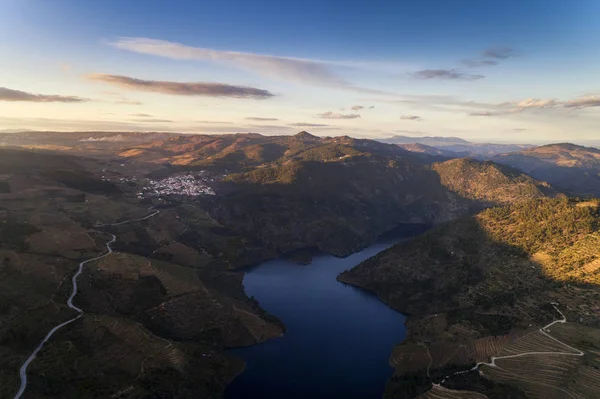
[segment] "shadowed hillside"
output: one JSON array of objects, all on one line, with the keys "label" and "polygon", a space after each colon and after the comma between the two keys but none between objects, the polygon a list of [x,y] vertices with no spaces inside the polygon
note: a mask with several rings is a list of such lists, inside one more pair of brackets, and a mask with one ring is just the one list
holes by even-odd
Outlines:
[{"label": "shadowed hillside", "polygon": [[[549,303],[557,303],[569,322],[560,328],[554,328],[566,343],[589,353],[584,358],[570,355],[554,364],[547,358],[532,358],[531,362],[502,361],[501,369],[483,366],[483,377],[492,384],[480,384],[476,372],[456,380],[451,376],[445,384],[445,388],[474,390],[493,398],[503,398],[496,384],[506,384],[536,398],[562,397],[561,382],[568,372],[573,378],[568,390],[588,398],[599,394],[590,384],[591,370],[600,364],[597,352],[600,347],[600,309],[596,303],[599,299],[600,269],[596,265],[600,259],[600,202],[562,199],[538,199],[486,210],[477,215],[443,225],[409,242],[397,245],[339,276],[339,280],[375,291],[384,302],[411,316],[407,322],[409,339],[395,349],[391,361],[397,371],[388,388],[389,398],[415,397],[422,387],[429,387],[457,371],[467,370],[478,362],[488,362],[491,356],[532,352],[559,351],[561,345],[551,340],[554,346],[545,348],[543,333],[538,337],[538,328],[560,317]],[[543,390],[528,378],[528,373],[539,373],[540,384],[548,385]],[[552,371],[552,367],[560,367],[562,371]],[[507,375],[499,375],[496,370],[502,370]],[[431,376],[424,375],[429,367]]]},{"label": "shadowed hillside", "polygon": [[[555,195],[548,186],[508,169],[487,164],[482,166],[476,161],[428,165],[439,158],[411,153],[396,146],[375,141],[354,139],[346,136],[319,138],[303,131],[293,136],[264,136],[256,134],[175,136],[155,142],[142,144],[119,154],[129,161],[168,165],[153,175],[164,176],[184,170],[202,169],[225,175],[216,185],[217,198],[200,198],[198,204],[221,224],[241,235],[252,237],[276,254],[314,246],[337,255],[347,255],[374,241],[380,235],[391,230],[401,223],[438,223],[480,210],[486,206],[539,196]],[[469,186],[459,182],[470,179],[477,180]],[[501,187],[491,191],[500,181]]]}]

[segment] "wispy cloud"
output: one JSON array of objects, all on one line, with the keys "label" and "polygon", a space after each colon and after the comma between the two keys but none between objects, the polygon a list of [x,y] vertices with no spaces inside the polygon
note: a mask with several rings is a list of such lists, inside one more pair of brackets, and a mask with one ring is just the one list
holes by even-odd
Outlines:
[{"label": "wispy cloud", "polygon": [[142,105],[142,102],[135,100],[125,99],[124,97],[124,99],[113,101],[116,103],[114,104],[127,105]]},{"label": "wispy cloud", "polygon": [[351,119],[360,118],[360,114],[348,114],[334,113],[330,111],[320,114],[317,115],[318,118],[327,119]]},{"label": "wispy cloud", "polygon": [[181,60],[191,60],[210,61],[229,64],[235,67],[253,72],[267,77],[317,86],[343,89],[375,94],[386,94],[380,91],[356,86],[339,77],[329,66],[334,64],[323,61],[288,57],[219,50],[189,46],[179,43],[147,38],[131,37],[123,37],[109,44],[120,49],[145,54]]},{"label": "wispy cloud", "polygon": [[247,117],[244,119],[254,121],[276,121],[280,120],[278,118],[260,117]]},{"label": "wispy cloud", "polygon": [[461,80],[470,81],[484,78],[484,75],[467,73],[456,69],[426,69],[424,70],[417,71],[412,74],[417,78],[428,80],[434,79],[445,80]]},{"label": "wispy cloud", "polygon": [[498,46],[496,47],[491,47],[485,50],[482,55],[484,58],[504,60],[516,56],[516,51],[510,47]]},{"label": "wispy cloud", "polygon": [[477,112],[472,112],[467,115],[472,116],[482,116],[486,117],[489,116],[493,116],[500,115],[500,113],[493,112],[489,111],[475,111]]},{"label": "wispy cloud", "polygon": [[520,113],[530,110],[553,109],[567,108],[570,109],[580,109],[590,107],[595,107],[600,106],[600,98],[591,96],[587,96],[565,101],[560,101],[554,98],[543,99],[535,98],[530,98],[519,101],[502,103],[496,105],[496,110],[488,111],[479,111],[468,113],[472,116],[495,116]]},{"label": "wispy cloud", "polygon": [[299,127],[323,127],[330,126],[326,124],[312,123],[290,123],[292,124],[288,124],[288,126]]},{"label": "wispy cloud", "polygon": [[208,82],[179,82],[165,81],[143,80],[125,76],[104,74],[90,74],[86,77],[91,80],[102,82],[129,89],[134,90],[154,92],[173,95],[192,96],[224,97],[239,98],[267,99],[275,95],[267,90],[244,86],[237,86],[225,84]]},{"label": "wispy cloud", "polygon": [[530,98],[518,102],[515,104],[517,108],[525,109],[526,108],[549,108],[557,106],[558,102],[554,99],[544,99]]},{"label": "wispy cloud", "polygon": [[90,101],[91,100],[85,98],[74,96],[55,95],[39,94],[30,93],[18,90],[11,89],[4,87],[0,87],[0,101],[21,102],[36,102],[45,103],[49,102],[72,103],[78,103]]},{"label": "wispy cloud", "polygon": [[561,111],[570,110],[574,111],[592,107],[600,107],[600,96],[591,95],[587,95],[568,100],[562,100],[554,98],[529,98],[498,103],[493,103],[473,101],[468,101],[459,97],[448,95],[403,95],[400,100],[377,99],[372,99],[369,101],[377,101],[389,104],[396,104],[405,107],[409,107],[417,111],[425,110],[441,112],[460,113],[472,116],[480,116],[485,117],[509,115],[526,114],[533,112],[544,112],[545,115],[559,115]]},{"label": "wispy cloud", "polygon": [[493,66],[498,64],[499,62],[516,56],[517,52],[513,48],[507,47],[490,47],[482,52],[477,58],[463,60],[462,64],[471,67],[478,67]]},{"label": "wispy cloud", "polygon": [[153,115],[145,113],[133,113],[129,115],[131,116],[138,117],[142,117],[144,118],[149,117],[153,117]]},{"label": "wispy cloud", "polygon": [[223,121],[205,120],[198,120],[197,123],[210,124],[232,124],[232,122],[228,121]]},{"label": "wispy cloud", "polygon": [[252,124],[254,125],[250,125],[250,127],[255,128],[273,130],[287,130],[291,129],[291,127],[279,125],[274,125],[256,124]]},{"label": "wispy cloud", "polygon": [[498,61],[489,59],[467,59],[462,61],[463,64],[469,67],[493,66],[498,64]]},{"label": "wispy cloud", "polygon": [[356,105],[351,107],[351,110],[356,111],[358,111],[364,109],[365,107],[360,105]]},{"label": "wispy cloud", "polygon": [[139,118],[141,119],[133,119],[132,121],[136,122],[151,123],[172,123],[175,121],[166,119],[145,118]]},{"label": "wispy cloud", "polygon": [[399,118],[402,120],[420,121],[423,119],[419,116],[415,115],[403,115]]},{"label": "wispy cloud", "polygon": [[583,108],[596,107],[600,106],[600,97],[594,96],[586,96],[564,102],[564,106],[567,108],[574,108],[579,109]]}]

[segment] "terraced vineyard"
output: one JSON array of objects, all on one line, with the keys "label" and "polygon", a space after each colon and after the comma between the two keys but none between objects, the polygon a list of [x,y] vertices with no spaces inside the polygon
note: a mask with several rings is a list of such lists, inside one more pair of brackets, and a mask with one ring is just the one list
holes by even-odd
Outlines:
[{"label": "terraced vineyard", "polygon": [[[85,330],[91,333],[100,329],[104,329],[120,339],[119,340],[130,345],[143,360],[136,367],[140,374],[143,372],[143,363],[150,359],[154,360],[157,364],[168,364],[175,369],[182,371],[186,361],[186,354],[170,341],[158,337],[149,332],[140,324],[127,319],[101,315],[99,316],[86,316],[83,323]],[[106,352],[108,356],[112,357],[107,364],[117,364],[130,363],[133,357],[131,352],[125,353],[117,351],[112,351],[112,353]]]},{"label": "terraced vineyard", "polygon": [[549,353],[549,354],[516,357],[496,360],[496,367],[484,366],[481,371],[483,375],[495,381],[506,383],[519,387],[523,391],[531,398],[540,399],[584,399],[570,390],[566,389],[573,374],[581,362],[581,358],[573,356],[567,356]]},{"label": "terraced vineyard", "polygon": [[451,390],[443,387],[439,385],[435,385],[432,389],[426,392],[425,394],[418,396],[418,399],[488,399],[488,396],[475,392],[455,390]]},{"label": "terraced vineyard", "polygon": [[199,279],[194,269],[180,266],[156,260],[149,260],[140,270],[140,275],[153,275],[157,277],[165,288],[169,296],[176,296],[201,290],[207,293],[207,289]]},{"label": "terraced vineyard", "polygon": [[427,367],[433,369],[450,364],[457,365],[469,365],[489,361],[490,358],[503,352],[523,334],[514,333],[501,336],[490,336],[468,341],[456,342],[449,342],[439,341],[428,346],[420,345],[409,345],[397,346],[394,350],[390,359],[390,364],[399,372],[416,371],[421,370]]},{"label": "terraced vineyard", "polygon": [[[600,332],[596,329],[566,322],[564,315],[555,307],[562,317],[537,330],[525,334],[514,339],[503,337],[498,340],[486,339],[480,341],[486,353],[490,350],[499,349],[488,361],[479,362],[471,371],[479,369],[480,375],[496,382],[516,386],[530,398],[539,399],[588,399],[596,397],[600,392],[596,384],[600,375],[598,368],[600,350],[589,350],[590,348],[600,349]],[[443,386],[433,383],[432,395],[450,395]],[[468,371],[459,371],[445,377],[440,384],[462,374]],[[571,345],[575,343],[589,348],[587,354]],[[432,351],[430,366],[437,365],[434,361],[436,352]],[[552,336],[552,331],[559,335]],[[433,397],[447,397],[445,396],[429,396]]]}]

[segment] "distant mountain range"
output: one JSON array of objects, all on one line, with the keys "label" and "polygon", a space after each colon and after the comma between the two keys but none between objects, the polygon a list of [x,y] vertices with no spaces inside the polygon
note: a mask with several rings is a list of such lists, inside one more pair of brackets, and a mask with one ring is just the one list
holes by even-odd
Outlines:
[{"label": "distant mountain range", "polygon": [[549,182],[570,192],[578,195],[582,194],[600,196],[600,150],[592,147],[585,147],[567,143],[561,143],[537,147],[517,152],[498,155],[492,158],[494,161],[512,166],[520,169],[534,177]]},{"label": "distant mountain range", "polygon": [[432,147],[444,152],[436,155],[467,157],[468,156],[480,159],[485,159],[498,154],[519,151],[534,147],[533,145],[525,144],[508,144],[478,143],[470,142],[460,138],[454,137],[443,137],[433,136],[415,137],[396,135],[389,138],[383,139],[378,139],[378,141],[385,143],[398,145],[410,151],[431,153],[432,149],[425,149],[422,147],[404,147],[408,145],[412,146],[416,145]]}]

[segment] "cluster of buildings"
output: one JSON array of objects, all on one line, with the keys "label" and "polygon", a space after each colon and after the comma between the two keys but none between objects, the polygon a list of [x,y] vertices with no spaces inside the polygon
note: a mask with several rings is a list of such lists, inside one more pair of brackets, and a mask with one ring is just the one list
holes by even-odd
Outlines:
[{"label": "cluster of buildings", "polygon": [[172,176],[161,180],[148,180],[146,185],[142,188],[142,191],[137,193],[137,199],[143,199],[149,197],[159,197],[171,195],[193,196],[208,195],[215,195],[215,191],[208,185],[216,180],[214,177],[200,175],[196,176],[189,174]]}]

